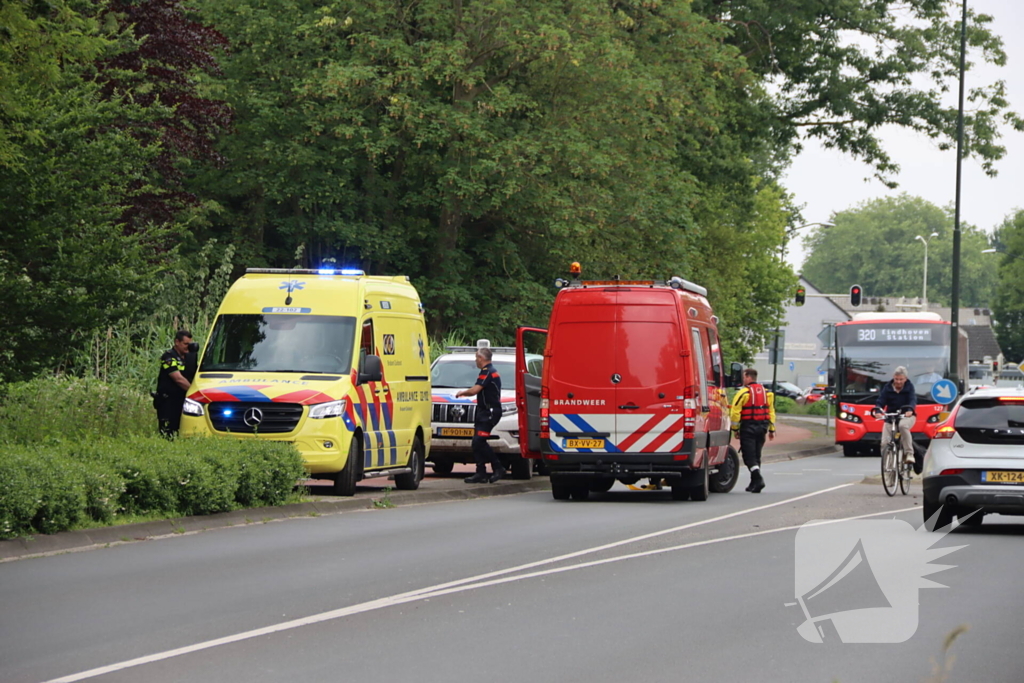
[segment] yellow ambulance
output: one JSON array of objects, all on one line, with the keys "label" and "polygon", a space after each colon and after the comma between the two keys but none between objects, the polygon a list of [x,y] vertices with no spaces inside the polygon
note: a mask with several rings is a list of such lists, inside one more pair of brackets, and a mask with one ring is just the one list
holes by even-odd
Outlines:
[{"label": "yellow ambulance", "polygon": [[398,489],[416,489],[422,478],[430,444],[431,393],[428,343],[419,295],[406,276],[387,277],[367,276],[361,271],[326,269],[314,270],[251,269],[231,286],[219,310],[183,409],[181,434],[236,438],[260,438],[295,442],[311,474],[333,479],[336,495],[351,496],[361,478],[392,476]]}]

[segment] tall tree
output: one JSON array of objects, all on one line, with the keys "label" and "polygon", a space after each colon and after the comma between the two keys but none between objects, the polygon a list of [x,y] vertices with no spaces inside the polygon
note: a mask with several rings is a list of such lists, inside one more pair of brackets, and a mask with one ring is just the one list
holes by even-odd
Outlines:
[{"label": "tall tree", "polygon": [[[957,114],[955,98],[943,97],[957,86],[960,33],[960,0],[873,0],[866,2],[839,0],[693,0],[694,11],[730,29],[730,42],[741,50],[749,65],[772,89],[769,125],[780,145],[798,148],[801,139],[812,138],[868,162],[880,180],[894,187],[891,178],[899,169],[878,139],[883,126],[895,126],[927,134],[944,149],[955,145]],[[1024,131],[1024,120],[1008,108],[1005,82],[998,81],[984,86],[970,88],[967,95],[971,105],[965,116],[965,154],[978,156],[987,173],[995,174],[994,163],[1006,154],[999,132],[1002,122]],[[991,31],[992,17],[969,10],[968,43],[974,57],[1001,66],[1007,62],[1001,39]]]},{"label": "tall tree", "polygon": [[995,248],[1004,255],[988,255],[989,259],[998,259],[998,281],[993,307],[996,335],[1004,355],[1009,361],[1024,363],[1024,210],[1019,210],[1006,219],[996,232],[993,240]]},{"label": "tall tree", "polygon": [[39,3],[13,1],[0,4],[0,22],[6,30],[0,44],[0,67],[6,71],[0,82],[0,139],[0,206],[4,207],[0,241],[0,328],[6,342],[0,350],[0,381],[27,378],[69,360],[90,332],[134,315],[144,307],[157,257],[146,236],[125,237],[118,221],[133,193],[132,180],[144,174],[154,155],[116,125],[127,118],[142,124],[148,114],[126,97],[104,97],[97,76],[95,61],[132,47],[132,41],[106,21],[104,4],[55,0]]},{"label": "tall tree", "polygon": [[[924,246],[916,237],[938,233],[938,237],[930,240],[928,251],[928,301],[949,305],[951,300],[952,246],[952,214],[923,199],[904,194],[865,202],[857,207],[835,214],[832,220],[835,226],[826,230],[818,229],[808,239],[810,253],[803,267],[803,275],[822,290],[835,293],[847,292],[852,284],[861,284],[867,297],[922,297]],[[962,225],[961,242],[961,300],[964,306],[990,306],[995,286],[995,273],[982,253],[989,240],[984,232],[970,225]]]},{"label": "tall tree", "polygon": [[[509,336],[516,323],[544,323],[553,293],[548,283],[576,259],[594,276],[720,276],[731,285],[710,290],[733,292],[732,282],[745,277],[732,264],[718,263],[719,240],[706,240],[699,214],[713,223],[711,205],[728,206],[741,221],[743,237],[721,229],[722,238],[741,244],[748,262],[772,262],[774,250],[752,249],[763,229],[749,209],[758,195],[757,160],[767,156],[763,130],[751,124],[758,89],[735,50],[721,43],[726,31],[693,14],[688,3],[515,0],[341,1],[323,3],[289,0],[258,2],[206,2],[203,17],[230,36],[233,54],[225,63],[225,89],[238,115],[238,133],[224,149],[232,161],[227,173],[205,179],[229,209],[224,221],[253,256],[288,265],[299,243],[313,260],[326,256],[411,275],[425,300],[434,333],[457,327],[471,335]],[[739,324],[729,334],[739,348],[750,334]],[[751,277],[744,285],[751,290],[773,292]],[[747,272],[773,277],[767,267]]]}]

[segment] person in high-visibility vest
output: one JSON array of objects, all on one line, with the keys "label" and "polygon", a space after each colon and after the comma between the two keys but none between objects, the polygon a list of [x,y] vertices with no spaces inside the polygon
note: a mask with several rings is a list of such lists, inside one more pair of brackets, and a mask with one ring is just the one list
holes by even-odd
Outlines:
[{"label": "person in high-visibility vest", "polygon": [[733,436],[738,437],[744,463],[751,472],[751,480],[746,490],[757,494],[765,488],[764,478],[760,470],[762,451],[766,437],[773,441],[775,434],[775,422],[776,418],[773,392],[767,391],[757,380],[757,370],[748,367],[743,374],[743,387],[734,396],[731,406],[731,420]]}]

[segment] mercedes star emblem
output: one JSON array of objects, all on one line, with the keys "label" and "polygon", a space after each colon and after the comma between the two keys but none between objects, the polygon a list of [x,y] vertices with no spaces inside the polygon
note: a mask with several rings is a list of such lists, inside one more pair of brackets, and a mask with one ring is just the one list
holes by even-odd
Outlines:
[{"label": "mercedes star emblem", "polygon": [[263,412],[257,408],[253,407],[246,410],[243,417],[243,420],[246,425],[250,427],[256,427],[261,424],[263,417]]},{"label": "mercedes star emblem", "polygon": [[621,375],[616,373],[612,375],[611,380],[613,383],[617,384],[621,382]]}]

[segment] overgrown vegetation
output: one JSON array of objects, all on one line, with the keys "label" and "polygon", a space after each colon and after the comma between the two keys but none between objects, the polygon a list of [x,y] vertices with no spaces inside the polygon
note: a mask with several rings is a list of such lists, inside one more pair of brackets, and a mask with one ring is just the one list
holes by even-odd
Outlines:
[{"label": "overgrown vegetation", "polygon": [[155,416],[149,396],[127,385],[90,379],[48,377],[5,386],[0,402],[0,539],[35,533],[53,533],[83,525],[116,523],[119,518],[155,514],[166,516],[202,515],[244,507],[281,504],[291,495],[296,483],[305,476],[302,459],[292,444],[251,439],[178,439],[172,442],[156,436]]}]

